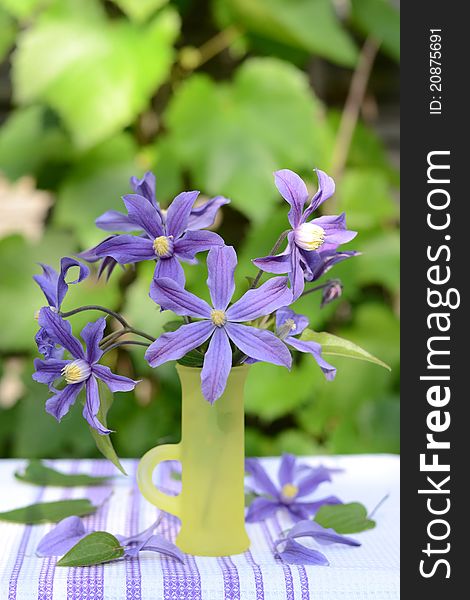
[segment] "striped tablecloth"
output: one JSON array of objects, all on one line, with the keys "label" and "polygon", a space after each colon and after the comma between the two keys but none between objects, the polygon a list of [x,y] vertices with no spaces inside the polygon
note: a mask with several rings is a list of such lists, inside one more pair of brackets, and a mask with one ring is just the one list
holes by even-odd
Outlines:
[{"label": "striped tablecloth", "polygon": [[[247,529],[252,543],[250,550],[240,555],[218,558],[188,556],[185,565],[151,552],[144,552],[137,558],[92,567],[74,568],[56,567],[56,558],[36,558],[35,550],[39,541],[52,525],[23,526],[0,521],[0,600],[260,600],[265,599],[309,600],[398,600],[399,594],[399,457],[387,455],[363,455],[342,457],[306,458],[306,462],[338,467],[345,470],[335,475],[332,483],[323,484],[324,495],[334,493],[346,501],[362,501],[370,511],[386,493],[391,495],[376,513],[377,528],[355,536],[362,542],[362,547],[328,546],[323,548],[331,563],[330,567],[297,566],[287,565],[273,558],[272,545],[279,533],[290,525],[289,517],[281,513],[261,524],[248,525]],[[0,464],[0,512],[35,502],[70,498],[87,497],[99,504],[112,493],[110,498],[97,513],[86,519],[87,527],[127,535],[143,530],[156,520],[157,510],[141,497],[135,483],[136,461],[124,461],[130,477],[115,477],[110,485],[86,488],[40,488],[14,480],[13,474],[25,461],[4,459]],[[55,466],[67,472],[85,472],[97,475],[114,473],[111,464],[100,460],[80,460],[76,461],[54,461]],[[173,540],[178,530],[178,520],[166,514],[157,531]],[[161,486],[173,487],[178,485],[163,464],[160,475]],[[266,459],[267,468],[276,469],[278,459]]]}]

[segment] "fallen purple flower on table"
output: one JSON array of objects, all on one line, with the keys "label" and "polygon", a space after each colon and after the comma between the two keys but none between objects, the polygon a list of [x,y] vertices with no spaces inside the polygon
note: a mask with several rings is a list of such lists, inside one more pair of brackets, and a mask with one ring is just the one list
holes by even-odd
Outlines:
[{"label": "fallen purple flower on table", "polygon": [[[82,519],[76,516],[72,516],[62,520],[49,532],[39,542],[36,552],[37,556],[44,557],[60,556],[65,554],[70,550],[81,540],[94,531],[85,529]],[[161,536],[153,533],[160,521],[159,519],[143,532],[131,536],[115,535],[124,551],[124,558],[134,558],[142,551],[155,551],[183,562],[185,558],[184,553],[172,543]]]},{"label": "fallen purple flower on table", "polygon": [[[39,324],[43,327],[54,343],[58,344],[70,352],[74,360],[52,359],[45,360],[35,359],[34,363],[36,370],[32,377],[36,381],[49,385],[55,394],[46,401],[46,411],[60,421],[68,412],[82,389],[86,387],[86,399],[82,414],[92,428],[102,435],[108,434],[112,431],[108,429],[96,418],[100,407],[100,400],[97,379],[103,381],[112,392],[132,390],[138,382],[123,376],[113,374],[109,368],[98,363],[104,352],[99,345],[102,339],[106,323],[104,318],[99,319],[95,322],[88,323],[81,332],[81,336],[87,346],[85,351],[79,340],[73,336],[70,324],[49,308],[45,307],[40,310]],[[58,390],[53,387],[54,382],[59,379],[65,380],[66,384],[63,389]]]},{"label": "fallen purple flower on table", "polygon": [[304,206],[308,200],[308,190],[303,180],[295,172],[286,169],[275,172],[275,184],[281,195],[291,206],[288,216],[289,222],[292,228],[287,237],[288,241],[286,250],[280,254],[256,259],[252,262],[261,270],[277,274],[288,274],[295,300],[302,294],[305,284],[305,280],[312,281],[320,269],[323,260],[321,252],[333,253],[339,245],[350,241],[356,236],[356,232],[346,230],[345,214],[334,216],[323,216],[309,221],[307,220],[322,203],[334,194],[335,186],[333,179],[321,170],[316,170],[319,185],[318,190],[305,210]]},{"label": "fallen purple flower on table", "polygon": [[338,504],[342,501],[335,496],[329,496],[316,500],[306,500],[305,498],[315,491],[322,483],[331,481],[331,474],[337,470],[328,468],[322,465],[315,467],[310,467],[296,464],[296,458],[291,454],[283,454],[278,472],[278,486],[274,483],[258,459],[254,458],[245,459],[245,469],[252,477],[252,485],[253,491],[261,495],[253,500],[247,511],[246,522],[256,522],[264,520],[272,516],[280,509],[285,508],[294,520],[301,520],[306,519],[316,512],[323,504]]},{"label": "fallen purple flower on table", "polygon": [[131,178],[131,185],[136,193],[123,196],[123,200],[128,211],[127,215],[118,211],[109,211],[100,216],[96,221],[97,226],[107,231],[139,232],[139,235],[120,234],[111,236],[93,248],[81,254],[82,258],[91,262],[102,260],[100,273],[108,268],[108,277],[116,263],[126,264],[149,260],[157,260],[154,277],[169,277],[184,285],[185,279],[180,261],[194,263],[196,253],[224,244],[222,238],[214,232],[200,230],[212,225],[220,207],[230,201],[220,195],[199,206],[193,206],[199,193],[195,191],[182,193],[177,196],[166,210],[161,209],[155,197],[155,176],[148,171],[142,180]]},{"label": "fallen purple flower on table", "polygon": [[296,350],[305,353],[310,353],[320,367],[327,380],[334,380],[336,373],[336,368],[323,359],[321,353],[321,345],[312,341],[304,341],[297,338],[308,326],[309,322],[306,316],[297,314],[292,310],[286,307],[277,310],[276,315],[276,334],[287,344]]},{"label": "fallen purple flower on table", "polygon": [[[43,292],[50,307],[58,313],[68,290],[68,285],[79,283],[89,276],[89,268],[76,260],[68,257],[61,258],[59,273],[48,264],[39,263],[43,271],[41,275],[34,275],[33,278]],[[45,358],[61,358],[63,353],[62,349],[57,347],[43,328],[40,328],[35,337],[38,350]],[[68,282],[66,280],[67,272],[74,267],[79,267],[78,277],[74,281]]]},{"label": "fallen purple flower on table", "polygon": [[286,278],[274,277],[258,288],[247,291],[239,300],[228,307],[235,290],[234,272],[237,264],[237,257],[233,246],[211,248],[207,257],[208,277],[207,281],[213,306],[187,291],[177,282],[169,278],[160,278],[153,281],[150,291],[150,297],[163,308],[171,310],[179,315],[203,319],[180,327],[176,331],[165,333],[149,346],[145,356],[150,366],[155,367],[171,360],[177,360],[210,339],[201,374],[202,390],[205,397],[211,404],[223,394],[232,365],[232,350],[230,342],[251,358],[290,368],[292,358],[287,348],[272,332],[241,324],[269,314],[281,306],[291,303],[292,295],[286,284]]},{"label": "fallen purple flower on table", "polygon": [[285,562],[291,564],[311,564],[324,566],[328,566],[329,562],[324,554],[312,548],[308,548],[297,542],[295,538],[301,538],[308,537],[313,539],[318,543],[324,545],[336,543],[358,547],[361,543],[352,538],[338,534],[332,529],[323,527],[319,524],[310,520],[303,520],[295,524],[289,531],[274,542],[275,552],[275,557],[281,559]]},{"label": "fallen purple flower on table", "polygon": [[70,516],[61,521],[41,539],[37,547],[36,552],[37,556],[43,557],[54,556],[60,556],[66,553],[82,539],[92,531],[86,531],[82,520],[77,516]]}]

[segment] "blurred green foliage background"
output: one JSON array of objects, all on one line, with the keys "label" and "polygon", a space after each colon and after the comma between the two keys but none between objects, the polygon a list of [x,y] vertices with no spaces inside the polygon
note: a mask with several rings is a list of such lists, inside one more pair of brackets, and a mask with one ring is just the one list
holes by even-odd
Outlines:
[{"label": "blurred green foliage background", "polygon": [[[280,232],[286,228],[286,206],[274,188],[272,172],[283,167],[298,171],[315,190],[314,166],[327,171],[337,179],[337,195],[322,207],[327,214],[347,211],[349,228],[360,232],[349,246],[364,253],[329,272],[344,282],[344,297],[320,310],[320,298],[313,294],[298,301],[296,310],[308,315],[315,331],[327,330],[354,341],[393,366],[392,374],[372,364],[330,357],[339,370],[335,383],[326,382],[310,356],[298,356],[292,372],[263,363],[252,367],[246,392],[248,454],[399,451],[399,336],[398,319],[399,251],[396,161],[390,160],[398,130],[396,110],[399,49],[398,11],[386,0],[110,0],[0,0],[0,98],[3,121],[0,128],[0,455],[36,457],[93,456],[97,452],[78,405],[60,425],[43,411],[48,389],[31,381],[37,323],[32,316],[45,301],[30,277],[39,270],[38,261],[58,266],[59,258],[83,250],[106,236],[94,226],[94,219],[107,209],[121,209],[121,195],[130,191],[128,178],[152,169],[157,175],[157,197],[164,206],[182,189],[200,189],[206,195],[224,194],[232,199],[216,228],[239,252],[238,294],[246,290],[246,277],[256,273],[249,259],[267,254]],[[173,364],[150,370],[139,349],[112,356],[120,372],[144,378],[134,393],[118,394],[109,417],[115,446],[120,456],[138,456],[157,443],[179,439],[179,386]],[[116,269],[108,284],[91,279],[72,288],[63,309],[96,302],[121,311],[133,324],[158,335],[169,316],[159,312],[147,295],[153,266],[144,263],[135,271]],[[188,286],[196,293],[205,294],[205,261],[187,270]],[[365,94],[350,89],[363,82]],[[85,320],[76,316],[77,333]],[[380,43],[376,57],[372,37]]]}]

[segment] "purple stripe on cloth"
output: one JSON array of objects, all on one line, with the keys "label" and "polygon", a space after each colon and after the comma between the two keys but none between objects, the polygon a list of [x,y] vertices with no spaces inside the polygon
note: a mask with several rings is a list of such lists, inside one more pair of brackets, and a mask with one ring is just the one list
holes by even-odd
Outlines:
[{"label": "purple stripe on cloth", "polygon": [[247,561],[250,565],[252,569],[254,574],[256,593],[256,600],[264,600],[264,588],[262,571],[260,566],[256,563],[250,550],[247,550],[244,554]]},{"label": "purple stripe on cloth", "polygon": [[[195,558],[191,555],[186,555],[186,562],[184,566],[174,559],[162,557],[164,597],[164,600],[202,600],[201,582],[199,572]],[[162,531],[162,535],[174,542],[179,528],[179,519],[165,512],[161,523]],[[172,466],[172,462],[166,462],[161,466],[162,474],[160,488],[166,492],[175,492],[179,486],[177,481],[171,478]]]},{"label": "purple stripe on cloth", "polygon": [[240,583],[238,571],[232,560],[228,556],[216,558],[222,571],[224,584],[224,595],[226,600],[240,600]]},{"label": "purple stripe on cloth", "polygon": [[[43,559],[38,582],[38,600],[53,600],[53,596],[54,576],[57,557],[48,557]],[[74,460],[70,462],[70,466],[63,470],[72,474],[76,474],[79,470],[80,460]],[[71,499],[73,488],[65,488],[61,497],[62,500]]]},{"label": "purple stripe on cloth", "polygon": [[[126,600],[141,600],[142,596],[141,583],[141,579],[140,558],[137,556],[126,560]],[[133,485],[130,498],[129,515],[129,528],[126,535],[133,535],[138,533],[140,529],[139,525],[140,493],[137,485],[136,474],[138,464],[136,461],[134,467]]]},{"label": "purple stripe on cloth", "polygon": [[[8,600],[16,600],[17,596],[17,588],[19,577],[23,564],[32,529],[32,525],[25,525],[23,535],[18,548],[17,555],[10,577],[9,584],[9,591]],[[41,488],[35,498],[34,503],[40,502],[41,499],[45,492],[45,488]]]},{"label": "purple stripe on cloth", "polygon": [[[301,587],[301,600],[309,600],[310,598],[308,580],[304,565],[297,565],[297,569],[298,569]],[[279,536],[282,532],[282,528],[277,515],[274,518],[274,524],[277,536]]]},{"label": "purple stripe on cloth", "polygon": [[[104,600],[104,565],[94,565],[89,567],[85,567],[69,568],[67,583],[67,600]],[[106,522],[109,506],[109,502],[105,502],[97,511],[96,513],[84,519],[86,529],[106,530]],[[91,502],[97,505],[101,505],[109,494],[109,489],[105,486],[90,486],[87,496]],[[103,460],[93,460],[91,474],[97,476],[106,475],[110,475],[114,473],[114,467],[110,462]]]},{"label": "purple stripe on cloth", "polygon": [[[292,573],[290,568],[288,564],[284,563],[278,558],[278,561],[282,567],[284,574],[285,578],[286,592],[286,600],[294,600],[294,589]],[[268,519],[265,521],[261,521],[260,525],[266,540],[272,552],[274,553],[274,541],[266,522],[273,519]]]}]

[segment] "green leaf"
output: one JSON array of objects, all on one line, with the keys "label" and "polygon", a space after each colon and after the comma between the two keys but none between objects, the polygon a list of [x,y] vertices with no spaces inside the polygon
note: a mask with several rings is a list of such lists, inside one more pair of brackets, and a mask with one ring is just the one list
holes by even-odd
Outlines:
[{"label": "green leaf", "polygon": [[84,516],[92,514],[99,508],[93,505],[88,499],[74,499],[72,500],[66,500],[51,502],[39,503],[5,512],[0,512],[0,520],[17,523],[30,524],[37,524],[47,522],[57,522],[69,516]]},{"label": "green leaf", "polygon": [[117,539],[112,535],[106,532],[99,531],[90,534],[81,540],[74,546],[57,562],[57,566],[64,566],[73,567],[86,566],[104,563],[121,558],[124,554],[124,550]]},{"label": "green leaf", "polygon": [[0,162],[3,173],[10,179],[14,180],[23,175],[32,174],[36,175],[41,168],[50,161],[58,161],[63,162],[66,158],[72,157],[70,144],[67,140],[65,133],[58,128],[57,120],[51,112],[43,106],[36,105],[15,110],[6,121],[0,130]]},{"label": "green leaf", "polygon": [[273,182],[272,172],[282,166],[311,173],[312,165],[325,166],[329,159],[332,141],[331,131],[319,102],[313,95],[305,74],[292,65],[273,58],[255,58],[243,62],[231,83],[217,84],[204,75],[194,75],[178,88],[167,110],[168,141],[184,167],[189,170],[196,185],[205,189],[208,194],[224,194],[232,199],[232,205],[257,223],[263,222],[280,200]]},{"label": "green leaf", "polygon": [[1,7],[1,1],[0,4],[0,61],[2,61],[4,57],[12,46],[14,42],[17,29],[15,24],[13,20]]},{"label": "green leaf", "polygon": [[167,4],[168,0],[113,0],[113,2],[121,8],[121,9],[130,19],[140,23],[145,21],[155,13],[158,9]]},{"label": "green leaf", "polygon": [[[102,435],[89,425],[89,429],[92,436],[98,449],[104,457],[111,461],[122,474],[127,475],[118,457],[111,440],[110,435]],[[100,381],[98,382],[100,398],[100,408],[97,414],[98,420],[107,428],[107,414],[112,405],[114,398],[112,392]]]},{"label": "green leaf", "polygon": [[320,508],[316,514],[314,520],[325,528],[331,528],[340,534],[347,534],[358,533],[369,529],[373,529],[376,525],[375,521],[367,518],[367,509],[361,504],[353,501],[353,503],[330,505],[325,505]]},{"label": "green leaf", "polygon": [[42,486],[57,486],[62,487],[85,486],[102,485],[107,483],[111,477],[98,477],[85,474],[69,474],[61,472],[46,466],[41,460],[30,460],[24,471],[14,473],[16,478],[24,482]]},{"label": "green leaf", "polygon": [[165,322],[163,326],[163,330],[166,332],[173,332],[177,330],[181,326],[185,323],[184,322],[180,320],[172,320],[172,321]]},{"label": "green leaf", "polygon": [[399,12],[392,4],[389,0],[352,0],[352,12],[351,17],[354,24],[366,35],[371,35],[380,41],[384,50],[393,58],[398,61],[400,57],[400,17]]},{"label": "green leaf", "polygon": [[204,356],[200,352],[196,350],[192,350],[180,359],[176,361],[180,364],[184,366],[198,368],[203,366],[203,362]]},{"label": "green leaf", "polygon": [[0,0],[0,7],[4,9],[8,13],[18,19],[24,19],[30,17],[35,10],[42,4],[44,3],[44,0]]},{"label": "green leaf", "polygon": [[354,64],[357,57],[357,50],[351,38],[342,27],[330,0],[296,0],[288,2],[284,0],[230,0],[227,4],[233,22],[238,24],[247,31],[289,46],[317,54],[339,64],[350,66]]},{"label": "green leaf", "polygon": [[76,15],[46,14],[32,26],[21,33],[17,41],[17,50],[13,59],[13,82],[15,100],[21,104],[27,104],[38,101],[45,102],[60,115],[78,147],[87,148],[100,142],[127,126],[145,107],[152,96],[168,75],[173,55],[172,45],[179,30],[179,20],[175,11],[169,8],[160,13],[145,26],[140,27],[123,19],[108,21],[105,17],[92,19]]},{"label": "green leaf", "polygon": [[362,348],[350,341],[326,332],[315,332],[310,329],[306,329],[299,338],[304,341],[313,341],[321,345],[323,355],[333,355],[346,357],[374,363],[390,371],[391,369],[388,365]]}]

